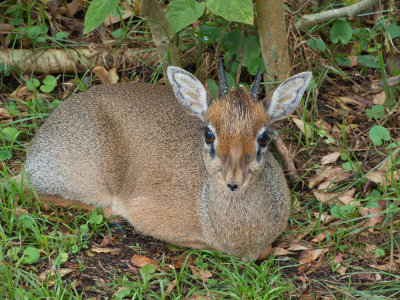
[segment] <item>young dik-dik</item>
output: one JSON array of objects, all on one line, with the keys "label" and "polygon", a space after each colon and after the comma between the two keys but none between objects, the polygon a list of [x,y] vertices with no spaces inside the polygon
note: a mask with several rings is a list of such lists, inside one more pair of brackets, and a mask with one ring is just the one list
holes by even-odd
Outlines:
[{"label": "young dik-dik", "polygon": [[228,91],[224,73],[222,69],[219,99],[211,101],[203,85],[191,73],[176,67],[168,67],[168,76],[173,88],[145,83],[125,83],[97,86],[85,92],[73,96],[57,107],[40,128],[32,143],[26,164],[26,171],[41,200],[62,203],[71,203],[71,200],[110,208],[114,214],[120,215],[129,220],[139,232],[179,245],[197,248],[211,248],[248,259],[256,259],[265,254],[271,243],[284,229],[287,221],[290,203],[289,191],[281,168],[267,147],[272,131],[271,124],[293,112],[298,104],[311,79],[311,72],[301,73],[283,82],[276,90],[267,104],[257,100],[260,71],[250,93],[243,87]]}]

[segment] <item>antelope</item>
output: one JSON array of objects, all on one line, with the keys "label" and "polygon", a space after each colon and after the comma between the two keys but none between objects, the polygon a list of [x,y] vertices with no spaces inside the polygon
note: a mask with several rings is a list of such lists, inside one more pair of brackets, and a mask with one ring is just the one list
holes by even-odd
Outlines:
[{"label": "antelope", "polygon": [[282,169],[267,146],[273,135],[272,123],[289,115],[295,110],[312,78],[311,72],[300,73],[288,79],[279,85],[268,101],[257,101],[261,73],[260,69],[249,93],[243,86],[229,91],[221,62],[220,67],[221,80],[218,99],[212,100],[201,82],[192,74],[180,68],[172,66],[168,68],[168,78],[173,88],[159,84],[139,83],[122,83],[96,86],[85,92],[73,95],[55,109],[39,129],[31,144],[25,166],[26,173],[40,200],[64,206],[79,202],[84,207],[102,206],[112,214],[121,216],[130,222],[138,232],[178,245],[195,248],[207,248],[237,256],[247,260],[263,258],[268,254],[272,243],[285,228],[289,216],[290,196]]}]

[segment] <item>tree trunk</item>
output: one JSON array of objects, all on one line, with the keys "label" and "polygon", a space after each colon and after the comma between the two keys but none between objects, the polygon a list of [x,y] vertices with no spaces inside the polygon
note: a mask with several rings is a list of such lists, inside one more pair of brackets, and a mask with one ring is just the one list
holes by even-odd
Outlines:
[{"label": "tree trunk", "polygon": [[[286,27],[283,1],[273,0],[256,0],[256,10],[257,16],[261,50],[264,63],[266,67],[266,71],[264,77],[266,81],[285,80],[288,75],[289,69],[289,61],[287,41],[287,32]],[[266,86],[266,90],[274,88],[271,86]]]}]

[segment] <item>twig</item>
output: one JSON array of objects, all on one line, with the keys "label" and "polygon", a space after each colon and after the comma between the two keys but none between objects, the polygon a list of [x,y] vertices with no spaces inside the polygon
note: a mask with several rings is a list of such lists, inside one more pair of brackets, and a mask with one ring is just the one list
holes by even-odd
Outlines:
[{"label": "twig", "polygon": [[355,16],[371,8],[379,2],[379,0],[362,0],[357,3],[349,6],[337,9],[330,10],[314,14],[309,15],[305,15],[295,24],[300,30],[304,30],[306,28],[310,26],[328,21],[337,18],[346,17],[350,18]]}]

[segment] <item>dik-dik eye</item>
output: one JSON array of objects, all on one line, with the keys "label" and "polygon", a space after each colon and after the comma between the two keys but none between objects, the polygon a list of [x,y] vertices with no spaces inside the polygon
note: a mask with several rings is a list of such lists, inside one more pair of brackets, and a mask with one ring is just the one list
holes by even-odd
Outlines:
[{"label": "dik-dik eye", "polygon": [[205,137],[205,142],[208,144],[210,144],[214,142],[215,138],[215,136],[211,130],[207,127],[206,127],[204,135]]},{"label": "dik-dik eye", "polygon": [[269,133],[265,132],[260,136],[258,137],[257,141],[261,148],[262,146],[263,148],[267,146],[268,142],[269,139],[268,134]]}]

